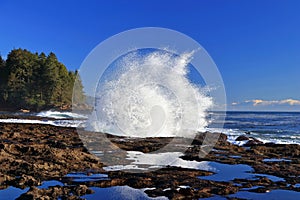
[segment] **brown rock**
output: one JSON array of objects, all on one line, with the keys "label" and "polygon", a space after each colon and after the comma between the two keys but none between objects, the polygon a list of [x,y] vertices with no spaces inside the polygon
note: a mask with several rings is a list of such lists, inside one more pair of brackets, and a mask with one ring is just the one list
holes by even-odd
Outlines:
[{"label": "brown rock", "polygon": [[247,147],[253,146],[260,145],[258,144],[262,144],[264,143],[258,140],[250,140],[245,144],[243,145]]},{"label": "brown rock", "polygon": [[237,137],[235,141],[240,141],[249,140],[249,138],[243,135],[242,135],[238,137]]}]

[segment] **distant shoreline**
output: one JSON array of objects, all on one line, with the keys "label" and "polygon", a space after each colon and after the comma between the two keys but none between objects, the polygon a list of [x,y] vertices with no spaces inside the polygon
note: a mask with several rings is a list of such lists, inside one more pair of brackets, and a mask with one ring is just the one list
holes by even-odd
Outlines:
[{"label": "distant shoreline", "polygon": [[24,111],[29,111],[29,113],[33,113],[38,112],[47,111],[51,110],[56,111],[72,111],[72,108],[64,109],[63,109],[56,107],[51,107],[39,110],[32,110],[25,108],[18,108],[6,106],[0,106],[0,112],[14,112],[27,113]]},{"label": "distant shoreline", "polygon": [[66,112],[70,112],[74,111],[78,112],[89,113],[94,109],[87,104],[79,104],[81,105],[76,105],[75,104],[76,108],[73,108],[72,105],[66,105],[62,107],[57,106],[55,107],[49,107],[42,109],[36,110],[32,110],[25,107],[23,108],[18,108],[10,106],[4,105],[6,106],[0,105],[0,112],[7,112],[26,113],[34,113],[50,111]]}]

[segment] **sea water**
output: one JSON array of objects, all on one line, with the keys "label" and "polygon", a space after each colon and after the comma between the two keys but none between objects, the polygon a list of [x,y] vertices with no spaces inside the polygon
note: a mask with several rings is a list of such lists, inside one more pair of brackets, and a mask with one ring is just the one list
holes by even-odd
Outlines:
[{"label": "sea water", "polygon": [[[284,144],[300,144],[300,112],[226,112],[228,113],[220,112],[214,112],[209,114],[214,118],[213,123],[209,125],[210,129],[214,131],[219,131],[224,133],[228,135],[229,141],[235,143],[235,139],[240,135],[246,135],[249,137],[254,137],[264,142],[270,142]],[[224,126],[224,129],[214,129],[215,123],[218,123],[218,117],[226,115]]]},{"label": "sea water", "polygon": [[[212,120],[204,130],[226,133],[230,142],[237,143],[235,140],[238,136],[243,135],[250,137],[254,137],[264,142],[272,142],[282,144],[300,144],[300,112],[239,112],[234,111],[226,113],[220,112],[209,112],[207,116]],[[10,118],[6,119],[0,119],[0,123],[20,123],[43,124],[47,124],[64,127],[74,127],[85,126],[86,120],[86,115],[73,115],[69,112],[48,111],[39,113],[32,113],[31,115],[48,118],[43,120],[35,119],[16,119],[15,116],[21,116],[25,117],[29,114],[15,113],[10,113],[6,112],[2,114],[10,115]],[[218,129],[214,128],[215,124],[218,123],[218,119],[221,115],[226,116],[223,130],[219,128]]]}]

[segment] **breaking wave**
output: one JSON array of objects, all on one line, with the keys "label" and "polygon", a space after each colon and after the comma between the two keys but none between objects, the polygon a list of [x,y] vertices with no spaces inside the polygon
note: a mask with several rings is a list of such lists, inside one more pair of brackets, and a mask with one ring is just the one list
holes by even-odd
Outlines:
[{"label": "breaking wave", "polygon": [[[213,99],[208,95],[209,91],[208,87],[201,85],[196,81],[191,81],[191,76],[195,76],[196,71],[190,63],[194,52],[177,55],[166,50],[148,49],[140,49],[128,53],[115,60],[107,69],[99,81],[96,92],[95,116],[89,120],[89,129],[96,131],[106,132],[118,135],[122,135],[136,137],[159,137],[182,136],[192,136],[197,130],[201,130],[208,125],[207,117],[207,112],[213,105]],[[194,69],[193,73],[189,72]]]}]

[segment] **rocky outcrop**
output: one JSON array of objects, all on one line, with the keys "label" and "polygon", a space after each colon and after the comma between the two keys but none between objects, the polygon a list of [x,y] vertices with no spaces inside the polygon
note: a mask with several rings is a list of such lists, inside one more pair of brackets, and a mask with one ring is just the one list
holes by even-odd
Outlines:
[{"label": "rocky outcrop", "polygon": [[56,186],[50,187],[47,189],[40,189],[36,187],[30,187],[29,191],[23,194],[19,197],[18,196],[17,200],[21,200],[42,199],[46,200],[62,198],[61,199],[77,200],[81,200],[80,196],[88,194],[92,194],[94,191],[90,189],[85,185],[77,185],[75,186],[70,186],[66,187],[62,186]]},{"label": "rocky outcrop", "polygon": [[[181,158],[185,160],[198,161],[212,161],[229,164],[248,164],[256,171],[254,173],[274,175],[285,179],[286,181],[273,182],[266,177],[259,177],[254,180],[238,179],[228,182],[223,182],[204,180],[198,177],[212,175],[213,172],[169,166],[158,170],[141,173],[134,173],[119,171],[105,172],[101,160],[87,151],[79,137],[75,128],[66,128],[34,124],[0,124],[0,190],[10,186],[21,188],[30,188],[26,193],[21,195],[18,199],[80,199],[82,195],[94,193],[89,187],[106,187],[127,185],[134,188],[156,188],[144,191],[151,197],[166,196],[171,199],[195,199],[217,195],[225,196],[236,192],[244,188],[250,188],[254,186],[260,186],[250,190],[254,192],[266,192],[273,189],[285,189],[299,191],[300,188],[293,186],[300,182],[300,145],[282,145],[271,143],[264,144],[255,138],[247,137],[246,148],[228,143],[226,134],[218,134],[219,138],[212,151],[204,157],[199,157],[199,152],[203,151],[202,145],[207,135],[214,133],[198,133],[194,139],[178,138],[133,138],[119,137],[106,134],[100,134],[109,139],[113,148],[120,148],[127,151],[140,151],[146,153],[153,152],[166,146],[172,141],[173,146],[167,149],[171,151],[186,150]],[[64,176],[71,172],[83,172],[89,175],[93,173],[104,173],[108,175],[108,179],[97,181],[91,181],[76,183]],[[53,186],[43,189],[36,187],[46,180],[59,180],[65,184],[62,186]],[[264,158],[280,158],[284,160],[265,162]],[[85,132],[88,140],[89,132]],[[245,140],[246,136],[238,140]],[[189,144],[188,147],[181,144]]]},{"label": "rocky outcrop", "polygon": [[52,126],[44,125],[18,124],[0,124],[0,180],[4,181],[0,183],[1,185],[6,184],[12,185],[18,187],[38,185],[41,180],[45,180],[59,178],[72,171],[84,171],[87,169],[98,171],[102,171],[102,165],[97,157],[87,152],[87,151],[83,146],[76,132],[76,129],[60,128]]}]

